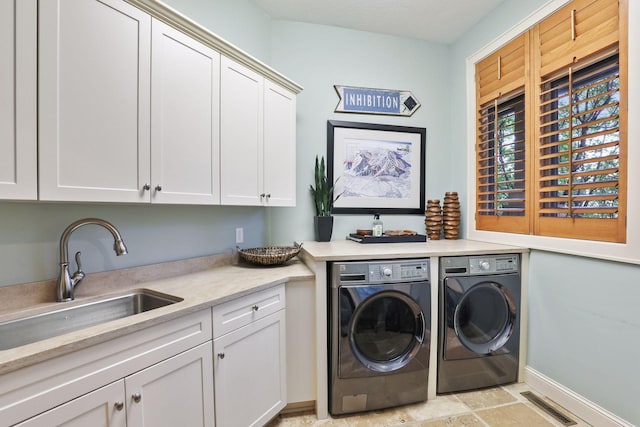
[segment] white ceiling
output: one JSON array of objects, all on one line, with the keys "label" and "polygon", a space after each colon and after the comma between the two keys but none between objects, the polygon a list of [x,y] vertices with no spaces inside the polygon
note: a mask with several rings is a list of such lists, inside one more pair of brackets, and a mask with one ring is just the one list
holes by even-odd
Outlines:
[{"label": "white ceiling", "polygon": [[271,18],[320,24],[427,40],[440,43],[452,43],[478,22],[504,0],[252,0],[255,4],[265,11]]}]

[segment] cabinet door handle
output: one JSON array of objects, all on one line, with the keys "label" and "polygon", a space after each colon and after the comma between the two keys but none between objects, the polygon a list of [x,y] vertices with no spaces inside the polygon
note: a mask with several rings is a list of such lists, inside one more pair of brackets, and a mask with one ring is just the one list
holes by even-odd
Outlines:
[{"label": "cabinet door handle", "polygon": [[120,401],[116,401],[114,404],[115,409],[118,411],[122,411],[124,407],[124,402]]},{"label": "cabinet door handle", "polygon": [[145,183],[142,188],[145,191],[149,191],[151,188],[150,184],[146,183]]},{"label": "cabinet door handle", "polygon": [[257,311],[259,310],[259,306],[258,305],[254,305],[252,308],[253,311]]},{"label": "cabinet door handle", "polygon": [[132,399],[135,403],[139,403],[141,401],[142,397],[140,393],[136,393],[132,394]]},{"label": "cabinet door handle", "polygon": [[267,195],[264,193],[262,193],[259,195],[260,199],[262,199]]},{"label": "cabinet door handle", "polygon": [[219,359],[224,359],[225,357],[225,353],[218,353],[217,355]]},{"label": "cabinet door handle", "polygon": [[271,196],[271,194],[269,193],[268,194],[267,192],[266,197],[268,200]]},{"label": "cabinet door handle", "polygon": [[162,191],[162,187],[161,185],[157,185],[155,188],[155,191],[159,192]]}]

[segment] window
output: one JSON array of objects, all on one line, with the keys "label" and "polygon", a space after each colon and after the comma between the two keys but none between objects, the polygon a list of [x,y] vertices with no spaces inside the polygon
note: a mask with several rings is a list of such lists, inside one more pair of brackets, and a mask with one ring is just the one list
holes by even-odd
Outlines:
[{"label": "window", "polygon": [[[626,240],[626,36],[621,29],[619,15],[625,17],[624,3],[617,0],[573,0],[569,4],[552,14],[520,36],[476,64],[476,198],[475,229],[481,230],[622,243]],[[517,40],[524,45],[517,52],[522,59],[522,82],[502,81],[502,69],[515,69],[502,62]],[[497,77],[491,80],[486,77],[488,66],[497,61]],[[511,55],[509,65],[517,62],[515,56]]]}]

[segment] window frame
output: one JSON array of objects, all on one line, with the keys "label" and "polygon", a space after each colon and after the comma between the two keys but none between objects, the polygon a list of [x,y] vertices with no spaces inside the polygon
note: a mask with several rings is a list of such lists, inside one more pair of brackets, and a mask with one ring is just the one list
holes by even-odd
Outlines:
[{"label": "window frame", "polygon": [[[475,64],[565,5],[571,0],[551,0],[510,29],[467,58],[466,69],[467,105],[467,189],[465,230],[467,239],[525,247],[536,249],[636,264],[640,264],[640,192],[628,191],[627,196],[627,224],[626,243],[617,243],[556,237],[477,230],[475,226],[476,192],[475,154],[476,136],[476,95]],[[640,27],[628,25],[629,22],[640,22],[640,3],[631,1],[620,0],[620,6],[627,12],[627,20],[620,20],[620,27],[627,32],[627,39],[620,42],[620,51],[624,50],[628,53],[627,76],[640,75],[640,55],[632,53],[640,51]],[[628,143],[627,148],[628,162],[627,183],[640,182],[640,167],[631,167],[636,164],[640,164],[640,144]],[[628,111],[640,111],[640,83],[635,79],[628,79]],[[627,126],[627,141],[640,141],[640,125],[629,119]],[[527,120],[535,120],[534,116],[529,115]]]}]

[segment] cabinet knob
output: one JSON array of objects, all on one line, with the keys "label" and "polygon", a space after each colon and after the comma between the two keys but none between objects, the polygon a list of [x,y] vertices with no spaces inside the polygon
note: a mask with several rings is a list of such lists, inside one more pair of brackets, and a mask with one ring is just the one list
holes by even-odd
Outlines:
[{"label": "cabinet knob", "polygon": [[217,355],[219,359],[224,359],[225,355],[225,353],[218,353]]},{"label": "cabinet knob", "polygon": [[261,199],[265,197],[267,195],[264,193],[262,193],[259,195]]},{"label": "cabinet knob", "polygon": [[253,311],[257,311],[259,310],[259,306],[258,305],[254,305],[252,308]]},{"label": "cabinet knob", "polygon": [[135,403],[139,403],[141,401],[142,397],[140,393],[136,393],[132,394],[132,399]]},{"label": "cabinet knob", "polygon": [[116,401],[114,404],[115,409],[118,411],[122,411],[124,407],[124,402],[120,401]]},{"label": "cabinet knob", "polygon": [[268,200],[271,196],[271,194],[269,193],[268,194],[267,192],[266,197]]},{"label": "cabinet knob", "polygon": [[148,183],[145,183],[142,188],[143,188],[144,191],[148,191],[152,188],[151,187]]},{"label": "cabinet knob", "polygon": [[157,185],[155,188],[155,191],[159,192],[162,191],[162,187],[161,185]]}]

